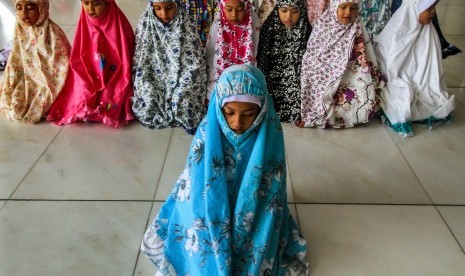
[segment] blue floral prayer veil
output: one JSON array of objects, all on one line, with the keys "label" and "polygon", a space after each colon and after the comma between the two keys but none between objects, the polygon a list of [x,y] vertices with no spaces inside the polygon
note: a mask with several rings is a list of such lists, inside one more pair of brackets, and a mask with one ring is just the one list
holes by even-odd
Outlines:
[{"label": "blue floral prayer veil", "polygon": [[209,109],[214,108],[216,109],[216,116],[224,133],[232,132],[229,127],[222,113],[222,105],[223,99],[233,96],[244,95],[254,96],[260,99],[261,103],[261,109],[254,122],[244,134],[249,132],[262,122],[263,119],[270,109],[271,98],[267,90],[266,79],[261,70],[254,66],[248,65],[233,65],[224,70],[217,83],[212,95],[212,100],[210,103]]}]

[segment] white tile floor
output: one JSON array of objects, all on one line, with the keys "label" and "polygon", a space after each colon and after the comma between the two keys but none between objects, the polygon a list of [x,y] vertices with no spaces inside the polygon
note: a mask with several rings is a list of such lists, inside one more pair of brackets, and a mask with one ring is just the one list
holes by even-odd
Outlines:
[{"label": "white tile floor", "polygon": [[[445,59],[446,76],[450,90],[457,98],[454,122],[432,131],[415,126],[415,138],[404,139],[394,134],[375,121],[365,126],[344,130],[299,129],[285,124],[289,179],[289,204],[308,239],[312,276],[367,275],[420,275],[465,275],[465,69],[465,54]],[[154,269],[147,259],[139,254],[139,245],[143,233],[166,197],[183,166],[191,138],[180,129],[150,130],[135,122],[126,128],[114,129],[98,124],[81,124],[59,127],[46,123],[31,125],[9,122],[0,116],[0,276],[47,275],[153,275]],[[464,28],[465,0],[442,0],[437,9],[443,29],[450,41],[465,51],[465,33]],[[51,17],[72,37],[80,9],[79,1],[51,0]],[[146,4],[147,0],[119,0],[119,4],[132,23],[136,23]],[[13,10],[11,0],[0,0],[0,13],[5,27],[6,12]]]}]

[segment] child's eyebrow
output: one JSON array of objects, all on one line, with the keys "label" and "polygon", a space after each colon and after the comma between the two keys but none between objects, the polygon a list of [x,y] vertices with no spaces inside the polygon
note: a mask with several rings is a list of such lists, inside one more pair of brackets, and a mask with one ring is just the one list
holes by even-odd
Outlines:
[{"label": "child's eyebrow", "polygon": [[[243,112],[254,111],[260,109],[257,107],[253,107],[245,110],[243,110]],[[232,111],[237,111],[236,109],[226,106],[223,107],[226,109],[228,109]]]}]

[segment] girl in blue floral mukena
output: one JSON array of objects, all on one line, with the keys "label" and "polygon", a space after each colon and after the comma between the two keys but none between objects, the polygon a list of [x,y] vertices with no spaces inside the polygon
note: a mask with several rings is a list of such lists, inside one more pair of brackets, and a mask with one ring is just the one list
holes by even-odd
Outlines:
[{"label": "girl in blue floral mukena", "polygon": [[273,107],[272,101],[267,91],[265,77],[259,69],[250,65],[234,65],[224,70],[213,92],[206,117],[202,121],[193,140],[185,167],[171,194],[146,232],[142,242],[141,249],[158,268],[158,275],[308,275],[308,263],[306,257],[306,241],[301,234],[287,207],[286,172],[283,132],[279,119]]}]

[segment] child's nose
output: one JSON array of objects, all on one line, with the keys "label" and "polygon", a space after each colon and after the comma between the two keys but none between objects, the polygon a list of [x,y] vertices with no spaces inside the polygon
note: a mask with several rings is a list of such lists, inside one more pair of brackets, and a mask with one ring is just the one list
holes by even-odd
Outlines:
[{"label": "child's nose", "polygon": [[233,127],[234,130],[240,130],[242,126],[243,125],[239,122],[236,122],[234,126]]},{"label": "child's nose", "polygon": [[242,117],[239,117],[236,121],[236,125],[237,129],[238,129],[244,125],[244,121]]}]

